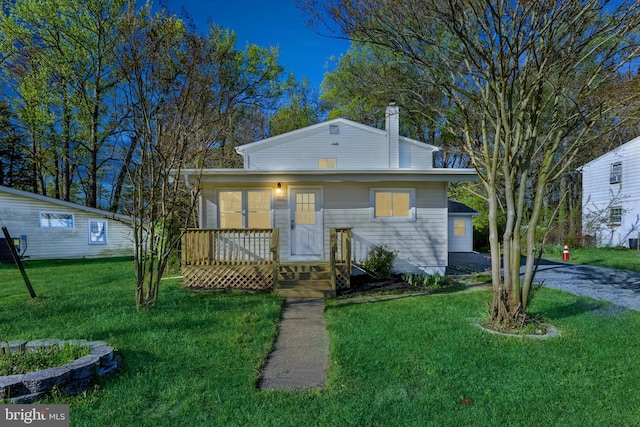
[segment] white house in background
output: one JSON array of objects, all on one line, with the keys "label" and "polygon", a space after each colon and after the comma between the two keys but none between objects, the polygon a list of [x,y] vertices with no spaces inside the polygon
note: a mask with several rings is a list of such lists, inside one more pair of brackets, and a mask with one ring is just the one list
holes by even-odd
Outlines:
[{"label": "white house in background", "polygon": [[[329,260],[329,228],[334,227],[351,227],[353,235],[353,259],[361,262],[374,245],[384,245],[397,253],[394,270],[398,272],[419,271],[443,273],[448,263],[448,215],[447,184],[451,181],[470,181],[478,179],[473,169],[450,169],[433,167],[433,155],[439,148],[399,135],[399,108],[392,103],[387,109],[385,131],[341,118],[328,121],[239,147],[235,150],[244,158],[243,169],[212,169],[183,171],[185,178],[201,176],[199,223],[200,228],[278,228],[280,239],[279,253],[282,260]],[[465,224],[465,233],[472,233],[472,228]]]},{"label": "white house in background", "polygon": [[[0,223],[7,228],[13,240],[19,240],[20,252],[25,258],[33,260],[44,259],[125,256],[133,256],[133,232],[129,218],[121,215],[11,188],[0,186]],[[4,261],[11,260],[3,235],[0,235],[0,253]]]},{"label": "white house in background", "polygon": [[474,217],[478,215],[478,212],[463,204],[453,200],[448,200],[448,252],[473,252],[473,225],[472,221]]},{"label": "white house in background", "polygon": [[630,246],[630,239],[638,239],[640,231],[640,136],[632,140],[582,166],[578,169],[582,172],[582,190],[583,234],[595,237],[597,245],[614,246]]}]

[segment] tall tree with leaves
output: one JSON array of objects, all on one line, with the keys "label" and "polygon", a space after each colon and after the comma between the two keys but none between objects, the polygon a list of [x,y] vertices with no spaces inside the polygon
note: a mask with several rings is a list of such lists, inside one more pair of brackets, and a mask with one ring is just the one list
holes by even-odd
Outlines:
[{"label": "tall tree with leaves", "polygon": [[101,170],[110,158],[104,146],[120,126],[123,112],[117,105],[116,88],[120,78],[115,67],[115,53],[119,40],[119,22],[127,0],[89,0],[80,2],[76,0],[15,0],[9,9],[9,13],[0,15],[0,47],[6,56],[4,60],[4,76],[20,110],[20,114],[32,137],[34,165],[38,166],[46,162],[47,167],[38,169],[41,192],[45,192],[50,180],[54,182],[56,196],[69,201],[73,177],[81,177],[86,204],[93,207],[98,205],[98,186]]},{"label": "tall tree with leaves", "polygon": [[131,201],[123,207],[134,219],[135,234],[136,302],[139,307],[152,306],[158,298],[160,281],[172,251],[180,241],[183,229],[194,225],[199,176],[191,177],[190,186],[186,185],[181,174],[183,168],[202,168],[212,164],[215,151],[228,146],[236,125],[246,112],[273,102],[271,88],[280,86],[277,78],[282,70],[268,50],[252,46],[243,51],[236,50],[234,33],[212,25],[207,36],[201,36],[190,31],[181,19],[167,15],[164,11],[154,14],[147,8],[137,13],[132,10],[126,15],[126,41],[119,52],[120,66],[127,79],[125,94],[131,114],[128,124],[132,132],[129,143],[133,151],[124,183],[131,195]]},{"label": "tall tree with leaves", "polygon": [[[436,111],[446,119],[452,133],[461,135],[465,148],[485,187],[488,200],[493,293],[491,317],[496,323],[507,324],[525,322],[534,269],[535,236],[541,217],[546,190],[573,162],[580,149],[598,139],[599,135],[592,132],[595,124],[615,113],[618,106],[597,96],[599,88],[616,77],[621,67],[638,56],[639,3],[590,0],[523,1],[447,0],[410,0],[399,2],[384,0],[335,0],[327,2],[311,1],[306,3],[307,9],[319,21],[356,40],[381,45],[422,71],[425,81],[437,88],[449,99],[455,111],[455,121],[443,111]],[[498,237],[498,215],[503,200],[506,221],[503,236]],[[522,253],[527,256],[523,278],[519,278]],[[501,254],[505,255],[501,274]]]}]

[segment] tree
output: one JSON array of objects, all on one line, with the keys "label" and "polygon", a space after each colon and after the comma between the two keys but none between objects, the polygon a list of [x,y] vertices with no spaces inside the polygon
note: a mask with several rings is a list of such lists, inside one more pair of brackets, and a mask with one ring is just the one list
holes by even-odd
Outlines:
[{"label": "tree", "polygon": [[[619,100],[599,98],[599,89],[617,76],[621,67],[638,56],[636,29],[639,23],[638,2],[613,2],[593,0],[523,1],[443,0],[408,0],[401,2],[382,0],[335,0],[328,2],[308,1],[305,8],[316,20],[355,40],[383,46],[422,71],[423,81],[440,90],[449,101],[449,112],[434,108],[452,134],[459,135],[487,193],[492,264],[493,303],[491,309],[491,320],[503,324],[524,323],[534,271],[535,236],[540,220],[547,189],[573,162],[582,147],[597,139],[596,124],[616,113]],[[501,208],[505,211],[506,221],[502,239],[498,235],[498,219]],[[524,277],[520,279],[521,255],[526,254]],[[504,254],[503,271],[501,275],[501,254]]]},{"label": "tree", "polygon": [[74,0],[18,0],[11,5],[8,14],[0,14],[0,42],[4,58],[4,76],[19,112],[19,116],[31,137],[35,180],[40,182],[33,190],[46,194],[48,186],[53,185],[56,197],[70,201],[74,177],[79,177],[84,189],[86,205],[93,207],[98,206],[100,172],[111,158],[104,146],[117,130],[126,112],[118,108],[115,95],[120,78],[114,66],[116,49],[119,42],[119,21],[126,4],[125,0],[89,0],[81,2]]},{"label": "tree", "polygon": [[207,35],[201,36],[190,31],[182,20],[161,11],[155,14],[146,8],[137,13],[131,9],[126,16],[124,36],[126,40],[118,54],[121,69],[127,80],[124,93],[131,113],[128,124],[132,133],[124,145],[132,151],[123,186],[132,198],[123,208],[134,220],[136,287],[136,302],[139,307],[152,306],[158,298],[160,281],[170,256],[180,241],[184,229],[194,226],[195,209],[198,201],[198,176],[190,178],[191,187],[185,183],[181,171],[185,168],[204,168],[215,162],[214,156],[233,142],[237,125],[249,114],[273,103],[279,84],[278,78],[281,70],[272,51],[251,45],[241,52],[235,48],[235,33],[212,25]]},{"label": "tree", "polygon": [[406,61],[385,47],[370,43],[365,44],[353,42],[348,52],[338,59],[335,69],[325,74],[321,99],[330,107],[329,117],[343,117],[375,127],[381,127],[384,122],[385,107],[391,100],[401,106],[401,134],[440,147],[436,163],[443,167],[468,167],[468,159],[464,154],[458,137],[452,134],[435,113],[436,109],[445,112],[450,106],[448,99],[436,88],[423,79],[422,72],[413,64]]},{"label": "tree", "polygon": [[321,121],[323,114],[323,107],[320,102],[317,92],[309,87],[308,80],[305,79],[301,82],[296,82],[293,74],[291,74],[287,83],[286,93],[287,99],[286,103],[277,110],[269,119],[269,135],[274,136],[315,124]]}]

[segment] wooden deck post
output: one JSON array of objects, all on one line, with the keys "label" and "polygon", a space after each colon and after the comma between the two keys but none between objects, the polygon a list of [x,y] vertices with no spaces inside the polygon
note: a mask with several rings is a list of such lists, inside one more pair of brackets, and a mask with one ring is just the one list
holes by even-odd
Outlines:
[{"label": "wooden deck post", "polygon": [[270,248],[273,266],[273,289],[275,292],[278,288],[279,261],[279,229],[275,227],[272,231],[272,235]]},{"label": "wooden deck post", "polygon": [[336,228],[330,228],[330,260],[331,282],[331,287],[334,292],[336,291],[337,287],[336,259],[337,251],[337,232]]}]

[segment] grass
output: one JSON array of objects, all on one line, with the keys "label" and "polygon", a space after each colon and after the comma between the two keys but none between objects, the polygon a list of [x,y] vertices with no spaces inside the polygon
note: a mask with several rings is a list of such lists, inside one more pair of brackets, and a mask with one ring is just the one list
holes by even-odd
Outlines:
[{"label": "grass", "polygon": [[[629,249],[624,247],[606,248],[584,247],[586,248],[570,248],[570,263],[591,265],[640,272],[640,251]],[[544,258],[553,261],[562,261],[563,246],[553,246],[545,248]]]},{"label": "grass", "polygon": [[118,349],[123,363],[120,374],[102,380],[97,390],[74,397],[55,398],[54,402],[71,404],[71,426],[208,426],[213,425],[246,426],[395,426],[418,425],[520,426],[539,425],[560,426],[637,425],[640,415],[640,395],[636,390],[640,375],[640,313],[548,289],[537,291],[530,313],[543,316],[562,331],[563,337],[546,340],[527,340],[490,335],[475,326],[475,320],[483,317],[490,292],[482,291],[399,299],[370,303],[328,300],[326,312],[331,340],[331,365],[326,389],[301,393],[257,391],[258,373],[275,337],[283,300],[269,294],[190,292],[181,288],[178,281],[164,281],[157,307],[144,311],[135,310],[131,264],[127,259],[72,262],[29,262],[26,267],[39,298],[31,300],[16,268],[0,265],[0,339],[71,338],[106,340]]},{"label": "grass", "polygon": [[90,350],[88,346],[82,346],[70,344],[66,344],[61,346],[55,346],[48,349],[42,348],[32,351],[24,351],[8,352],[0,357],[0,375],[4,376],[9,375],[22,374],[34,371],[46,369],[63,365],[89,354]]}]

